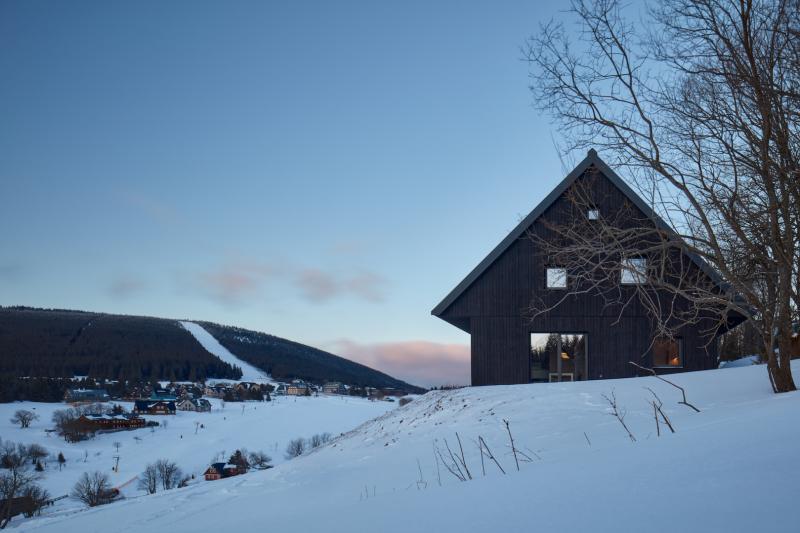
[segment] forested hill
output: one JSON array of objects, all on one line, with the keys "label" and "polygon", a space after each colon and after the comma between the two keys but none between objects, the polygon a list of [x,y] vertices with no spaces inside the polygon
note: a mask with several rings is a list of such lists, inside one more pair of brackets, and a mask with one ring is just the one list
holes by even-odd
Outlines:
[{"label": "forested hill", "polygon": [[0,308],[0,376],[61,377],[83,376],[124,380],[154,379],[175,380],[200,380],[210,377],[239,378],[242,371],[226,363],[208,352],[175,320],[63,310],[47,310],[15,307]]},{"label": "forested hill", "polygon": [[[20,307],[0,307],[0,376],[55,377],[89,376],[95,378],[127,380],[151,379],[168,380],[201,380],[212,377],[238,379],[241,375],[241,369],[224,362],[207,351],[177,320],[65,310],[49,310]],[[341,381],[348,384],[383,388],[393,387],[415,392],[419,389],[385,374],[321,350],[263,333],[205,322],[196,322],[201,325],[236,356],[272,374],[275,379],[298,378],[317,383],[329,380]]]},{"label": "forested hill", "polygon": [[325,381],[340,381],[347,384],[385,388],[389,387],[414,392],[423,392],[419,388],[368,367],[322,350],[261,332],[206,322],[197,322],[217,339],[222,345],[239,358],[271,374],[273,378],[279,380],[302,379],[310,382],[319,383]]}]

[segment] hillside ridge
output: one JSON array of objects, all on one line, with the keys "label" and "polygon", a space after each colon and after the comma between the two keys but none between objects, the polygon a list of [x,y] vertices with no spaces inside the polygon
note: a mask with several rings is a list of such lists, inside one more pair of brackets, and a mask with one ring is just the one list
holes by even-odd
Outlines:
[{"label": "hillside ridge", "polygon": [[361,386],[391,387],[414,391],[420,389],[386,374],[319,349],[269,334],[205,321],[107,313],[77,310],[36,308],[21,306],[0,306],[0,376],[61,377],[85,376],[122,380],[203,380],[207,378],[242,379],[242,369],[226,362],[208,351],[180,322],[184,321],[199,324],[238,358],[280,379],[302,379],[313,382],[333,380]]}]

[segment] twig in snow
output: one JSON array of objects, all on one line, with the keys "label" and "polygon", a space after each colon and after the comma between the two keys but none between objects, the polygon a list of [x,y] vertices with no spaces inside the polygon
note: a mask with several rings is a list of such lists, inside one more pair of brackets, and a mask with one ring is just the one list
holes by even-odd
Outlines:
[{"label": "twig in snow", "polygon": [[627,433],[631,441],[635,442],[636,440],[635,436],[631,432],[626,424],[624,420],[626,413],[623,409],[622,413],[618,408],[614,390],[612,390],[610,399],[606,394],[602,394],[602,396],[609,404],[612,410],[611,415],[617,418]]},{"label": "twig in snow", "polygon": [[437,475],[437,481],[439,486],[441,487],[441,477],[439,463],[439,459],[437,455],[437,449],[435,443],[433,444],[434,452],[434,456],[436,465]]},{"label": "twig in snow", "polygon": [[479,438],[479,442],[481,445],[482,450],[486,450],[486,456],[492,460],[503,474],[506,474],[505,470],[504,470],[490,450],[488,446],[485,442],[481,435]]},{"label": "twig in snow", "polygon": [[450,462],[447,461],[438,447],[435,448],[438,455],[446,469],[455,477],[461,481],[466,481],[466,477],[461,470],[455,457],[447,442],[445,438],[445,445],[449,454],[450,458]]},{"label": "twig in snow", "polygon": [[418,468],[419,474],[419,479],[416,484],[417,484],[417,488],[418,490],[427,488],[427,483],[424,479],[419,459],[417,459]]},{"label": "twig in snow", "polygon": [[519,465],[519,461],[517,455],[517,449],[516,449],[512,433],[511,434],[510,428],[509,421],[503,418],[503,422],[507,430],[511,444],[512,452],[514,456],[516,467],[518,471],[520,470]]},{"label": "twig in snow", "polygon": [[699,413],[700,411],[698,408],[691,404],[687,401],[685,389],[671,381],[668,380],[657,374],[654,369],[644,367],[630,360],[629,363],[638,368],[667,383],[680,390],[682,394],[683,400],[677,403],[685,405]]},{"label": "twig in snow", "polygon": [[485,472],[484,455],[481,443],[479,440],[476,444],[479,448],[481,462],[482,476],[484,476],[484,478],[486,474]]},{"label": "twig in snow", "polygon": [[[663,422],[667,425],[671,432],[671,433],[675,433],[675,430],[671,422],[662,409],[663,403],[654,391],[648,387],[644,387],[653,395],[655,399],[652,403],[656,412],[661,415]],[[658,419],[656,419],[657,425],[658,429]],[[660,437],[660,431],[659,434]]]},{"label": "twig in snow", "polygon": [[469,479],[472,479],[472,477],[465,460],[465,457],[461,440],[457,431],[456,436],[459,444],[460,454],[460,461]]}]

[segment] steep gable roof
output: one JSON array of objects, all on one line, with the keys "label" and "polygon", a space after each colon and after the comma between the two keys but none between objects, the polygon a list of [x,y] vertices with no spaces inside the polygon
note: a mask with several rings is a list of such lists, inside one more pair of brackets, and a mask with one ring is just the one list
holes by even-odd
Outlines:
[{"label": "steep gable roof", "polygon": [[[523,236],[528,228],[557,200],[566,192],[568,188],[592,166],[593,166],[610,181],[646,216],[660,229],[680,238],[668,224],[630,187],[602,160],[594,149],[590,149],[585,157],[505,238],[467,275],[430,313],[435,316],[441,316],[454,301],[463,293],[516,241]],[[727,286],[716,271],[701,258],[695,254],[687,254],[697,266],[717,284],[721,289],[726,290]]]}]

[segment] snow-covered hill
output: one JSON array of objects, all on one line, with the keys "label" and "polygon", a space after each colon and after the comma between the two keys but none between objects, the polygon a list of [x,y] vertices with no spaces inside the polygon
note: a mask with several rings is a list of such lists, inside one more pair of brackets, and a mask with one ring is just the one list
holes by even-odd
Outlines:
[{"label": "snow-covered hill", "polygon": [[[277,465],[284,461],[284,450],[289,440],[326,432],[336,435],[348,431],[362,423],[395,408],[397,404],[371,401],[355,397],[327,396],[297,398],[279,396],[270,402],[221,402],[212,398],[212,411],[208,413],[179,412],[174,416],[144,416],[149,420],[166,422],[166,427],[102,434],[83,442],[69,443],[45,430],[52,427],[51,419],[54,411],[70,407],[66,404],[22,402],[0,404],[0,436],[3,440],[26,444],[39,443],[51,453],[41,483],[53,497],[68,494],[83,472],[99,470],[108,473],[114,486],[121,487],[126,498],[140,495],[135,478],[150,463],[162,458],[176,462],[186,474],[199,477],[212,461],[229,457],[237,448],[246,448],[250,451],[265,451]],[[16,409],[29,409],[40,416],[27,430],[11,423],[10,418]],[[66,499],[45,510],[45,514],[60,516],[83,507],[78,501]],[[61,471],[54,459],[60,451],[68,461]],[[112,472],[116,454],[120,457],[119,472]],[[133,404],[116,401],[130,410]],[[11,525],[19,525],[22,519],[16,518]],[[121,444],[117,454],[114,442]]]},{"label": "snow-covered hill", "polygon": [[[210,353],[227,363],[240,367],[242,371],[241,381],[260,383],[274,383],[269,374],[246,362],[240,359],[223,346],[209,333],[200,325],[192,322],[182,321],[179,323]],[[221,381],[231,381],[229,380],[209,380],[210,382]]]},{"label": "snow-covered hill", "polygon": [[[169,531],[173,533],[223,530],[286,529],[395,532],[420,531],[454,532],[489,531],[704,531],[788,531],[800,528],[800,506],[796,505],[800,456],[796,449],[800,431],[800,393],[773,395],[763,365],[674,375],[670,378],[686,388],[688,399],[702,411],[698,413],[678,403],[680,392],[655,378],[477,388],[428,393],[410,404],[368,422],[321,449],[270,470],[150,496],[144,496],[67,516],[44,517],[21,524],[20,529],[48,532]],[[436,447],[447,457],[446,444],[457,453],[459,436],[472,480],[460,482],[433,456]],[[657,437],[648,387],[658,394],[676,431],[673,435],[662,423]],[[613,392],[636,441],[630,439],[602,396]],[[484,477],[476,440],[483,437],[507,474],[486,459]],[[508,420],[517,446],[528,457],[517,472],[503,420]]]}]

